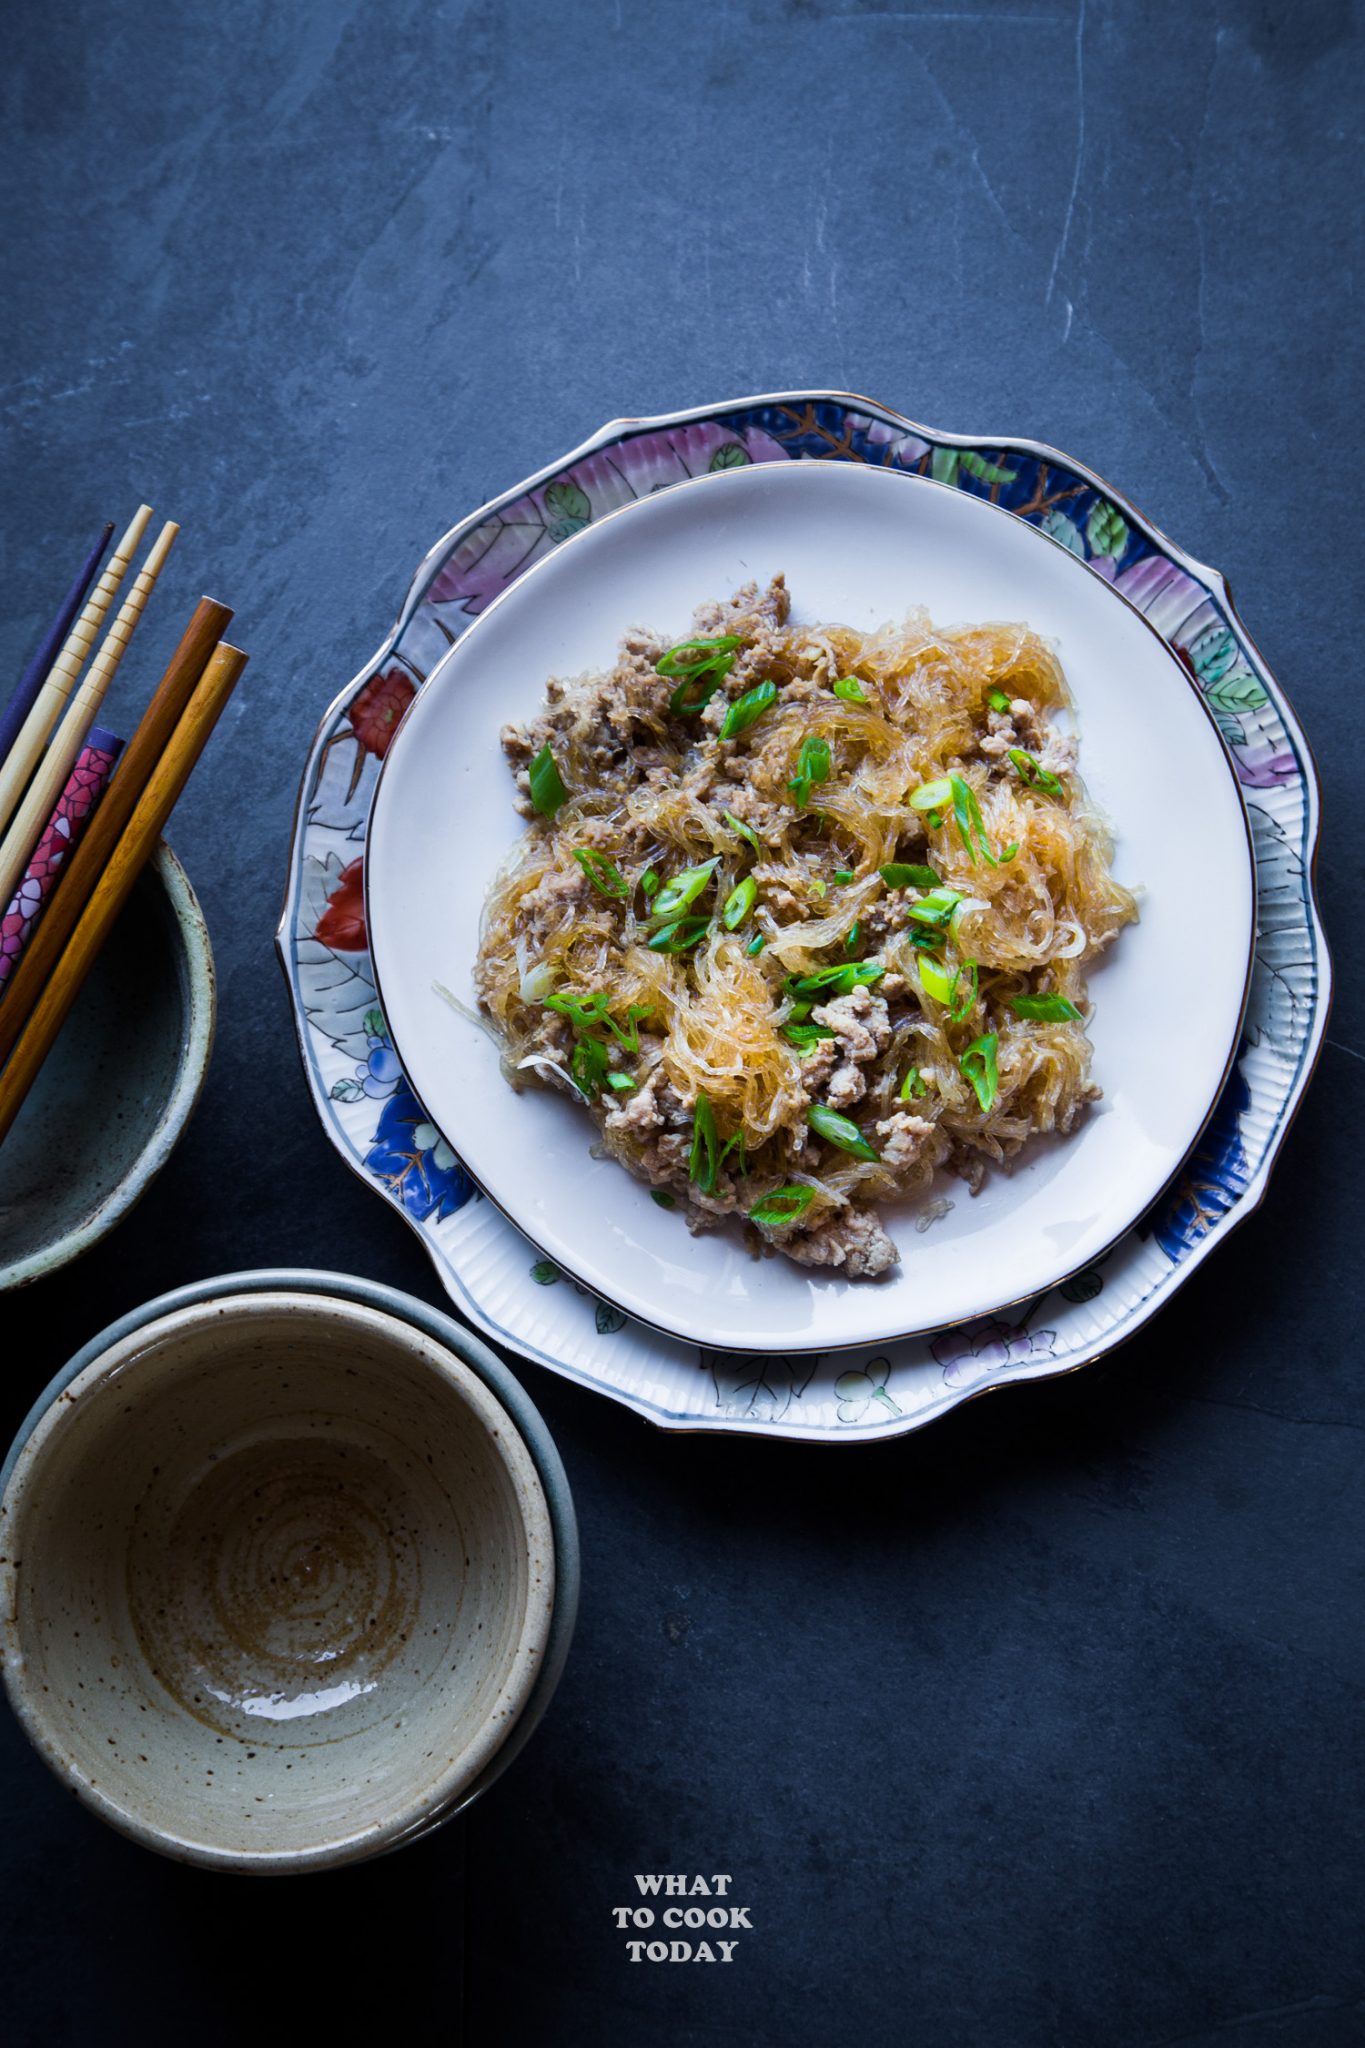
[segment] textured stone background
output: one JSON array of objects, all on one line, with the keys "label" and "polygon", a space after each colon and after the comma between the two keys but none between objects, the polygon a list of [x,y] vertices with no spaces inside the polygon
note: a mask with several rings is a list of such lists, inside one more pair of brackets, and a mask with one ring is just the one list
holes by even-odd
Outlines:
[{"label": "textured stone background", "polygon": [[[130,716],[201,588],[234,602],[252,669],[173,830],[208,911],[223,979],[220,1041],[203,1108],[168,1172],[113,1242],[6,1311],[0,1425],[104,1319],[177,1282],[285,1260],[358,1270],[436,1298],[417,1242],[334,1158],[306,1101],[272,942],[298,772],[319,708],[382,636],[418,557],[453,519],[611,417],[804,384],[864,390],[936,426],[1045,437],[1097,466],[1197,555],[1222,566],[1319,751],[1330,820],[1321,882],[1341,980],[1330,1044],[1267,1203],[1152,1328],[1101,1368],[974,1404],[917,1439],[854,1451],[659,1436],[614,1406],[527,1368],[576,1486],[586,1554],[580,1634],[553,1714],[516,1770],[462,1823],[389,1863],[281,1889],[182,1872],[126,1845],[75,1808],[1,1715],[0,1919],[7,2040],[26,2044],[324,2037],[623,2048],[763,2043],[932,2048],[1318,2048],[1365,2039],[1360,1897],[1360,1427],[1361,803],[1358,313],[1362,38],[1347,0],[869,6],[866,0],[470,0],[470,4],[17,3],[5,33],[2,675],[20,667],[92,522],[150,497],[186,527],[119,700]],[[630,1968],[609,1918],[639,1869],[729,1870],[756,1923],[729,1969]],[[1153,991],[1154,1029],[1179,1016],[1179,990]]]}]

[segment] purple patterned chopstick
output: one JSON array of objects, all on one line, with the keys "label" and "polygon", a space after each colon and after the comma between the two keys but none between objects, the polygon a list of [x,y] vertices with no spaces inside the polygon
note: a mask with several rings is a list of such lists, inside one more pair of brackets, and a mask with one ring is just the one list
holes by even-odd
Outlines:
[{"label": "purple patterned chopstick", "polygon": [[4,991],[26,943],[61,876],[64,865],[83,834],[106,787],[124,743],[121,738],[95,725],[90,729],[81,752],[15,894],[0,921],[0,995]]},{"label": "purple patterned chopstick", "polygon": [[0,715],[0,762],[8,754],[81,609],[113,534],[113,522],[105,526],[47,633],[22,676],[9,703]]}]

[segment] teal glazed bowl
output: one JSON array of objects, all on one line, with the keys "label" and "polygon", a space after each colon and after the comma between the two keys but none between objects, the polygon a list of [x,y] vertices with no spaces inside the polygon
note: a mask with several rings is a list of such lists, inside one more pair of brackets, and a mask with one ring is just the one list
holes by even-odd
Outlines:
[{"label": "teal glazed bowl", "polygon": [[24,1731],[57,1778],[99,1817],[144,1846],[191,1865],[248,1875],[300,1874],[353,1864],[420,1839],[479,1797],[517,1755],[543,1716],[561,1675],[577,1611],[580,1555],[566,1475],[544,1421],[512,1375],[478,1339],[422,1302],[381,1285],[327,1272],[261,1269],[194,1284],[154,1300],[106,1328],[65,1366],[26,1417],[0,1474],[0,1649],[6,1693]]},{"label": "teal glazed bowl", "polygon": [[180,1138],[199,1099],[212,1049],[217,1008],[213,959],[206,923],[185,870],[164,841],[138,883],[0,1152],[0,1293],[37,1281],[86,1251],[118,1223],[151,1184]]}]

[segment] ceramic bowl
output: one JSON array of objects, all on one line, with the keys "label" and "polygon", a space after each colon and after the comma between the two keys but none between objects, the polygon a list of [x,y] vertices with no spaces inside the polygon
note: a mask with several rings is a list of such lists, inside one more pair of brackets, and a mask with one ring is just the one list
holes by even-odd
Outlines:
[{"label": "ceramic bowl", "polygon": [[536,1412],[485,1348],[405,1297],[316,1275],[261,1274],[181,1291],[103,1333],[48,1391],[12,1454],[0,1503],[0,1606],[6,1690],[26,1732],[54,1771],[100,1816],[151,1848],[210,1867],[271,1874],[351,1863],[415,1838],[465,1804],[500,1768],[513,1733],[542,1710],[563,1658],[576,1590],[576,1548],[564,1474]]},{"label": "ceramic bowl", "polygon": [[[1186,1158],[1215,1106],[1237,1050],[1254,943],[1254,864],[1247,817],[1212,714],[1189,672],[1138,610],[1049,535],[992,505],[931,480],[854,464],[792,463],[732,467],[646,498],[587,526],[496,597],[446,656],[409,708],[382,764],[365,850],[366,921],[381,1006],[401,1064],[430,1117],[482,1188],[551,1261],[633,1318],[708,1350],[822,1353],[877,1347],[1016,1305],[1092,1265],[1143,1215]],[[700,603],[787,574],[794,625],[834,619],[866,632],[922,603],[939,623],[1024,619],[1058,650],[1073,694],[1086,790],[1115,827],[1117,879],[1141,891],[1141,918],[1091,970],[1093,1072],[1104,1098],[1067,1141],[1038,1141],[971,1199],[947,1172],[935,1182],[933,1211],[920,1199],[884,1205],[881,1216],[901,1263],[876,1286],[753,1252],[734,1227],[695,1236],[599,1147],[583,1108],[554,1088],[508,1089],[501,1070],[502,1047],[479,1022],[474,973],[486,890],[526,832],[500,738],[506,721],[536,716],[547,678],[610,668],[621,632],[633,624],[682,640]],[[1179,1052],[1151,1025],[1156,991],[1179,995]],[[1198,876],[1201,918],[1189,917],[1190,876]]]},{"label": "ceramic bowl", "polygon": [[216,1007],[214,968],[208,932],[192,887],[176,856],[163,844],[135,890],[0,1153],[0,1292],[40,1279],[88,1249],[128,1212],[167,1161],[198,1101],[212,1050]]}]

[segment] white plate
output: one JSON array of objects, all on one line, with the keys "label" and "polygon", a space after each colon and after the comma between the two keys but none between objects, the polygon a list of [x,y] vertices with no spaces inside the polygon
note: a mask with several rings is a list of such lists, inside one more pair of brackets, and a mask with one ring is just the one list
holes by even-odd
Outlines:
[{"label": "white plate", "polygon": [[[366,852],[367,923],[383,1008],[402,1065],[430,1115],[487,1193],[553,1260],[634,1317],[709,1348],[801,1352],[877,1345],[972,1318],[1031,1295],[1095,1261],[1153,1201],[1197,1139],[1231,1065],[1245,1004],[1254,932],[1254,873],[1247,819],[1213,720],[1186,672],[1145,618],[1056,541],[979,498],[880,469],[831,463],[797,463],[730,470],[672,489],[598,522],[547,556],[496,599],[434,671],[389,748],[374,800]],[[1012,1173],[994,1173],[977,1199],[945,1179],[952,1212],[921,1233],[922,1202],[883,1211],[903,1263],[876,1285],[751,1256],[731,1230],[695,1237],[616,1164],[591,1158],[592,1124],[566,1097],[508,1089],[491,1039],[441,1000],[439,982],[470,1003],[481,908],[490,880],[523,829],[498,731],[538,709],[547,676],[607,667],[628,624],[681,638],[698,602],[785,572],[797,618],[838,620],[865,630],[923,604],[940,624],[1022,618],[1057,644],[1078,707],[1083,778],[1117,829],[1119,878],[1144,890],[1143,915],[1093,973],[1095,1070],[1105,1098],[1070,1141],[1038,1145]]]}]

